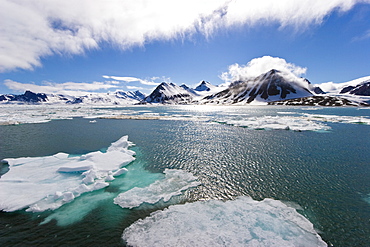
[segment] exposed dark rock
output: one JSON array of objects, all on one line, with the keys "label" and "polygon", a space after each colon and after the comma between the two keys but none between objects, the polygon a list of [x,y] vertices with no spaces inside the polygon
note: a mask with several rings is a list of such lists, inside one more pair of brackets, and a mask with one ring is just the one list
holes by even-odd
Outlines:
[{"label": "exposed dark rock", "polygon": [[83,98],[82,97],[78,97],[72,100],[67,101],[66,103],[69,104],[76,104],[83,103]]},{"label": "exposed dark rock", "polygon": [[315,87],[312,89],[314,93],[319,94],[325,94],[325,92],[319,87]]},{"label": "exposed dark rock", "polygon": [[356,103],[344,98],[328,96],[312,96],[308,97],[305,97],[301,98],[291,99],[279,101],[270,102],[267,104],[272,105],[293,105],[314,106],[370,106],[369,104],[365,103]]},{"label": "exposed dark rock", "polygon": [[354,86],[346,86],[348,87],[344,87],[340,92],[340,94],[348,93],[349,92],[355,88]]},{"label": "exposed dark rock", "polygon": [[370,96],[370,82],[369,82],[362,84],[363,85],[357,87],[350,92],[351,94],[363,96]]}]

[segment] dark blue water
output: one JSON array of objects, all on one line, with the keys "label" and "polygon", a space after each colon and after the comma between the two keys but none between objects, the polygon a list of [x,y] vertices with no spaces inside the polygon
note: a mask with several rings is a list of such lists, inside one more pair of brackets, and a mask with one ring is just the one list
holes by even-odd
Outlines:
[{"label": "dark blue water", "polygon": [[[189,116],[189,120],[125,120],[99,119],[93,124],[87,119],[60,120],[37,124],[26,124],[15,126],[0,126],[0,158],[35,157],[50,155],[60,152],[75,154],[81,154],[105,148],[123,135],[128,135],[130,141],[136,144],[137,160],[127,168],[138,169],[138,176],[150,180],[150,174],[155,177],[167,168],[183,169],[197,175],[202,185],[188,191],[176,203],[213,199],[230,200],[242,195],[248,195],[257,200],[268,198],[297,203],[303,208],[299,212],[311,221],[325,242],[335,246],[368,246],[370,241],[370,205],[366,200],[370,195],[370,125],[326,122],[332,130],[324,132],[306,131],[302,132],[282,130],[257,130],[213,123],[213,121],[192,121]],[[113,196],[105,198],[101,196],[102,192],[93,192],[57,210],[61,216],[77,218],[67,215],[69,211],[78,214],[73,204],[81,208],[88,207],[88,213],[78,221],[61,227],[55,219],[44,225],[39,224],[53,212],[34,214],[21,211],[10,213],[0,212],[0,246],[123,246],[121,235],[124,229],[140,218],[147,216],[155,210],[162,209],[168,205],[159,204],[151,207],[130,210],[123,209],[112,203],[111,199],[121,191],[113,191],[123,185],[124,180],[118,180],[109,187]],[[316,114],[329,114],[341,116],[369,116],[370,111],[353,108],[324,108],[313,111],[307,108],[243,107],[216,108],[208,110],[199,110],[193,107],[158,107],[150,110],[160,113],[205,116],[218,118],[232,114],[248,114],[253,116],[276,115],[281,111]],[[90,204],[95,199],[95,205]],[[3,166],[3,173],[7,169]]]}]

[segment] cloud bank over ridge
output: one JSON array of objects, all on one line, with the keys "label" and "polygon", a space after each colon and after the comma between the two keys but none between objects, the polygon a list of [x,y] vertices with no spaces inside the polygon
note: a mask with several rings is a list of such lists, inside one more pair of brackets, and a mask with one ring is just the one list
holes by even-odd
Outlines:
[{"label": "cloud bank over ridge", "polygon": [[147,0],[128,1],[114,0],[107,1],[91,0],[31,0],[27,1],[9,0],[0,0],[0,73],[17,69],[25,69],[29,70],[42,65],[41,59],[47,56],[58,54],[65,55],[83,54],[86,50],[98,49],[101,44],[106,42],[124,50],[138,46],[142,46],[156,40],[168,40],[180,38],[187,38],[196,33],[200,33],[207,37],[211,35],[218,30],[238,26],[253,26],[259,24],[277,24],[281,27],[292,27],[296,30],[305,28],[322,23],[325,17],[334,11],[344,12],[350,10],[356,3],[370,3],[370,0],[333,0],[329,1],[313,0],[304,0],[300,1],[290,0],[261,0],[257,2],[238,0],[192,0],[182,1],[160,0],[153,1]]},{"label": "cloud bank over ridge", "polygon": [[234,64],[229,66],[228,71],[221,74],[220,77],[227,85],[235,81],[245,80],[254,78],[271,70],[274,69],[278,70],[289,76],[294,80],[302,76],[306,73],[307,69],[296,65],[292,63],[288,63],[285,59],[277,57],[263,56],[264,57],[255,58],[250,61],[245,65]]}]

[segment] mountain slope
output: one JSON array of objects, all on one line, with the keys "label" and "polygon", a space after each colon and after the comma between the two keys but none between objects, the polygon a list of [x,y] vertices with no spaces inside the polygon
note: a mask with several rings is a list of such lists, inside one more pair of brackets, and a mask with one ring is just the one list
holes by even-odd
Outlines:
[{"label": "mountain slope", "polygon": [[285,99],[289,99],[305,97],[313,95],[310,91],[308,81],[301,78],[294,77],[274,69],[253,79],[249,79],[244,81],[238,81],[233,83],[226,89],[218,93],[205,97],[202,101],[202,103],[231,104],[236,104],[262,103],[276,101]]},{"label": "mountain slope", "polygon": [[204,81],[202,81],[193,89],[196,91],[201,92],[206,91],[208,92],[217,87],[208,82],[203,80]]},{"label": "mountain slope", "polygon": [[362,96],[370,96],[370,79],[367,81],[365,81],[357,85],[353,86],[347,86],[341,89],[340,94],[344,94],[345,93]]},{"label": "mountain slope", "polygon": [[173,104],[186,104],[191,103],[193,99],[196,94],[195,94],[190,90],[183,86],[178,86],[173,83],[170,83],[162,82],[150,95],[146,97],[143,101],[147,103],[152,103]]}]

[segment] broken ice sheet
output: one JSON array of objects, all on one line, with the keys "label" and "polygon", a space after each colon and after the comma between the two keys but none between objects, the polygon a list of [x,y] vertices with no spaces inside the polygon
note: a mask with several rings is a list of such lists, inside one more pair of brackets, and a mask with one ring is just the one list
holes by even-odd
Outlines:
[{"label": "broken ice sheet", "polygon": [[93,152],[80,156],[71,156],[65,153],[59,153],[51,156],[41,157],[9,158],[2,161],[9,164],[9,171],[0,177],[0,210],[10,212],[23,209],[33,212],[41,212],[49,209],[53,210],[63,205],[72,201],[77,197],[84,193],[101,189],[109,185],[109,182],[126,171],[123,167],[133,161],[135,153],[128,149],[131,144],[128,140],[127,135],[112,143],[106,152]]}]

